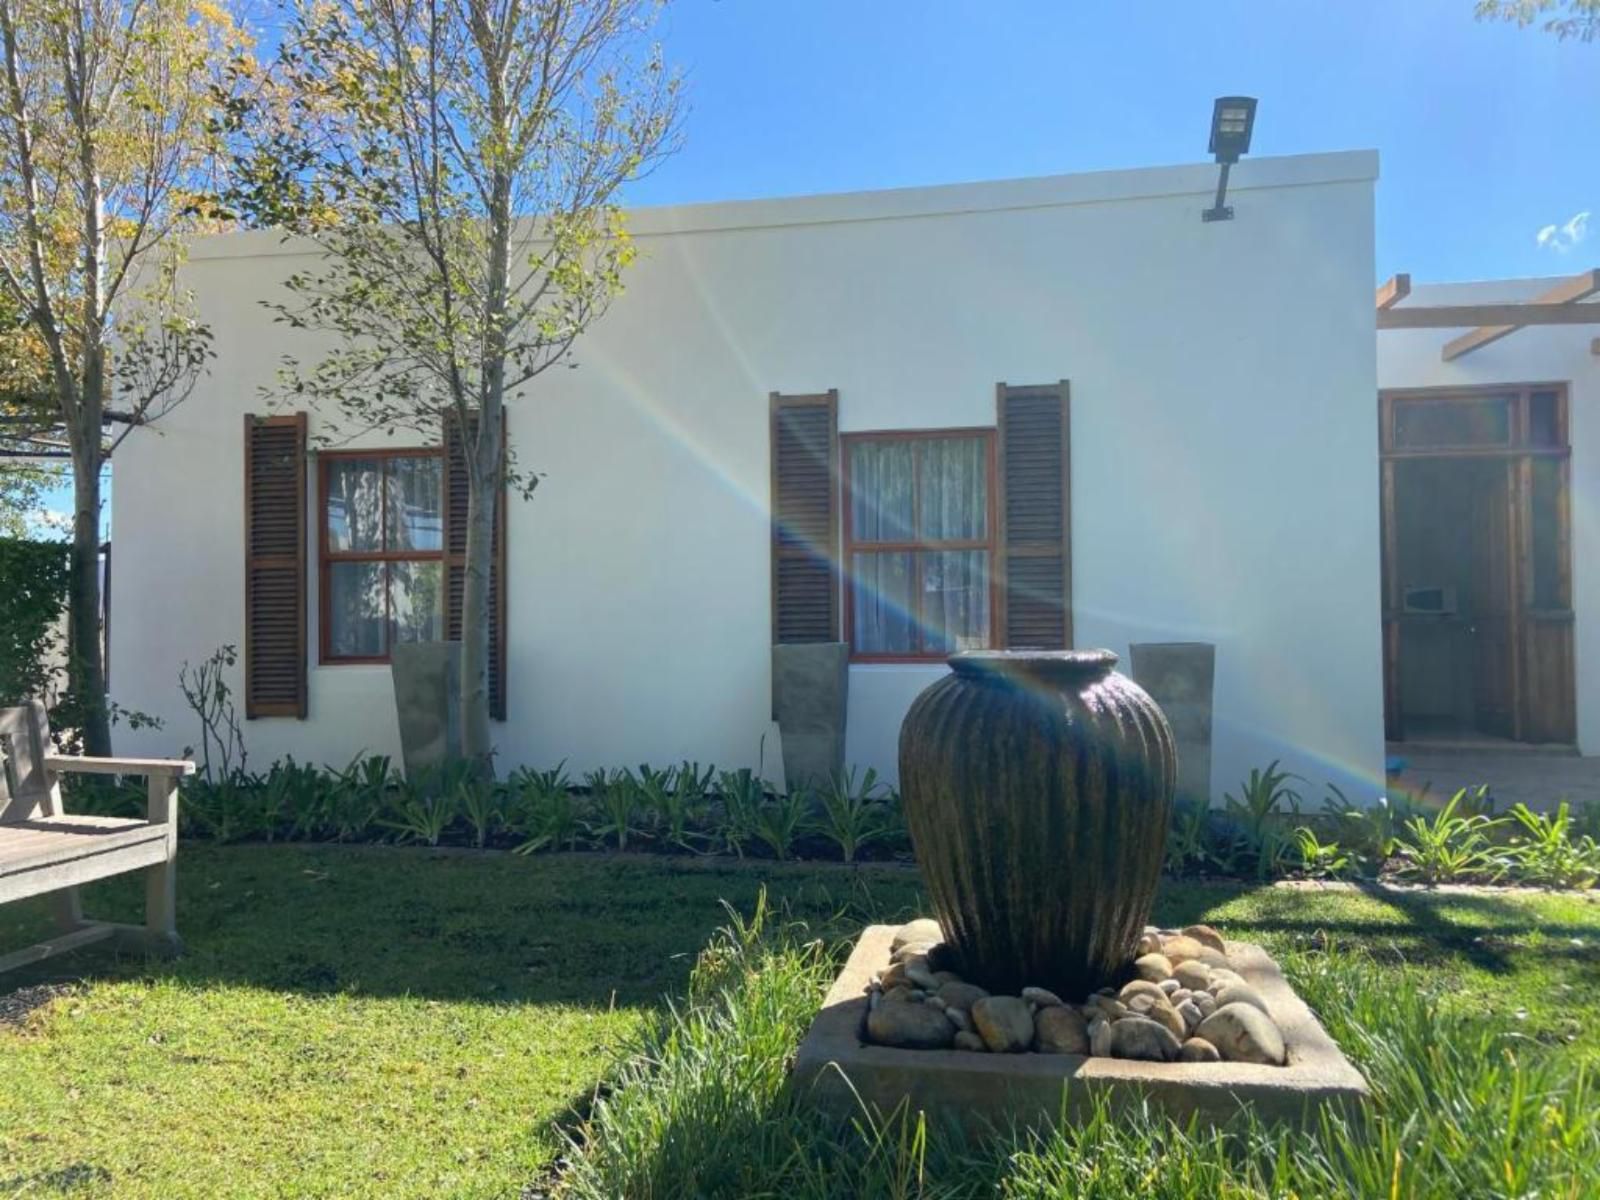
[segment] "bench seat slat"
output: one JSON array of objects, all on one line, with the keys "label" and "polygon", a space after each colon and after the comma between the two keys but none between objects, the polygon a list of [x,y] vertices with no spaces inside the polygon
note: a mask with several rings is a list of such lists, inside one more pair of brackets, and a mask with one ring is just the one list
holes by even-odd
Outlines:
[{"label": "bench seat slat", "polygon": [[119,818],[72,816],[53,816],[0,825],[0,904],[159,863],[169,858],[166,825]]}]

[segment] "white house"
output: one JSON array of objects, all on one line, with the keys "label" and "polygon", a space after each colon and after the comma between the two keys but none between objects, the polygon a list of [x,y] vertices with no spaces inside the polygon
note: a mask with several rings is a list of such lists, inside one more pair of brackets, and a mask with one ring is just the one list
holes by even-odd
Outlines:
[{"label": "white house", "polygon": [[[1248,160],[1231,175],[1232,221],[1202,222],[1217,181],[1212,164],[841,195],[638,210],[629,219],[642,253],[613,309],[577,346],[578,369],[548,374],[509,412],[509,434],[523,464],[545,476],[531,502],[510,498],[504,520],[503,718],[495,727],[500,766],[567,762],[570,769],[683,760],[778,768],[770,685],[776,586],[797,588],[793,620],[851,640],[846,759],[893,776],[898,727],[911,698],[941,673],[948,648],[996,644],[1008,627],[1126,653],[1131,643],[1195,641],[1215,644],[1213,791],[1220,795],[1252,767],[1277,758],[1310,779],[1369,789],[1381,781],[1384,750],[1380,593],[1380,469],[1372,401],[1378,390],[1372,299],[1375,153],[1355,152]],[[164,717],[164,730],[119,733],[121,751],[169,751],[198,737],[175,684],[180,664],[246,639],[246,562],[280,584],[280,626],[257,629],[254,692],[265,698],[245,732],[254,763],[282,756],[341,764],[362,750],[399,753],[387,646],[442,632],[449,570],[445,473],[437,447],[369,440],[357,456],[313,454],[291,486],[269,495],[246,476],[247,413],[264,414],[282,355],[315,356],[317,341],[276,326],[262,305],[307,258],[269,233],[220,236],[196,246],[184,274],[215,334],[216,365],[189,402],[119,450],[115,495],[111,678],[118,703]],[[817,534],[845,567],[808,598],[772,523],[774,412],[820,419],[834,472]],[[398,534],[361,510],[357,492],[380,473],[405,499]],[[295,529],[285,561],[246,543],[246,497],[254,486],[257,530]],[[1025,421],[997,448],[999,411],[1031,399],[1053,436],[1029,437]],[[1020,536],[1042,539],[1043,560],[1007,551]]]},{"label": "white house", "polygon": [[[1384,547],[1387,561],[1384,610],[1388,734],[1407,745],[1492,748],[1520,742],[1600,754],[1600,481],[1600,307],[1583,303],[1591,323],[1479,329],[1391,329],[1378,334]],[[1595,271],[1576,277],[1419,286],[1395,306],[1396,312],[1422,306],[1580,304],[1600,287]]]}]

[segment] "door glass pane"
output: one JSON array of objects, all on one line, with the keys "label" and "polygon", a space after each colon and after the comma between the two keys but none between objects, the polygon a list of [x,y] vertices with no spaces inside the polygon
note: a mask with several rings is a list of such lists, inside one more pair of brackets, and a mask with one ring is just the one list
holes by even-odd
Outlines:
[{"label": "door glass pane", "polygon": [[400,456],[389,461],[390,476],[387,495],[389,505],[387,533],[389,551],[442,549],[442,461],[436,457]]},{"label": "door glass pane", "polygon": [[915,636],[913,554],[906,552],[854,554],[852,563],[853,633],[856,652],[866,654],[911,654],[917,651]]},{"label": "door glass pane", "polygon": [[382,550],[382,462],[376,459],[339,458],[328,461],[327,537],[329,550],[336,551],[376,552]]},{"label": "door glass pane", "polygon": [[987,458],[984,439],[975,438],[934,438],[923,443],[919,485],[921,536],[927,540],[983,539],[987,532]]},{"label": "door glass pane", "polygon": [[1540,447],[1558,447],[1565,444],[1561,433],[1558,406],[1558,394],[1553,391],[1538,391],[1531,394],[1529,412],[1529,444]]},{"label": "door glass pane", "polygon": [[445,607],[442,591],[443,571],[442,562],[435,561],[397,561],[390,564],[390,582],[389,586],[391,644],[398,642],[437,641],[443,639]]},{"label": "door glass pane", "polygon": [[378,562],[337,562],[329,564],[328,645],[334,657],[361,657],[380,656],[386,653],[384,634],[385,612],[385,564]]},{"label": "door glass pane", "polygon": [[1460,399],[1401,400],[1396,402],[1394,412],[1394,442],[1397,447],[1412,448],[1463,446],[1504,445],[1510,443],[1512,396],[1486,396]]},{"label": "door glass pane", "polygon": [[897,439],[880,441],[858,441],[850,444],[851,531],[856,542],[884,542],[911,541],[913,536],[914,448],[912,441]]},{"label": "door glass pane", "polygon": [[988,648],[990,623],[988,553],[984,551],[947,551],[923,554],[922,559],[922,612],[925,652],[942,653]]},{"label": "door glass pane", "polygon": [[1532,458],[1531,521],[1532,533],[1532,602],[1535,609],[1566,609],[1571,606],[1564,577],[1560,510],[1562,462],[1548,458]]}]

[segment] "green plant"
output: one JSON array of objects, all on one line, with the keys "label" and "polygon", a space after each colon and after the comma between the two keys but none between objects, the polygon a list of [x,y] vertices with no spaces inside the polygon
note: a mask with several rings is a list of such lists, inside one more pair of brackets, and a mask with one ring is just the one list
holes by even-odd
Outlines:
[{"label": "green plant", "polygon": [[586,786],[601,818],[592,831],[603,839],[610,838],[616,851],[626,851],[630,835],[638,831],[635,823],[639,806],[638,786],[631,774],[624,770],[608,774],[604,769],[596,769],[586,775]]},{"label": "green plant", "polygon": [[413,772],[400,782],[393,797],[393,817],[379,823],[397,832],[402,841],[416,841],[431,846],[438,846],[444,834],[459,815],[464,790],[477,782],[477,765],[467,760],[457,758]]},{"label": "green plant", "polygon": [[13,705],[29,699],[45,699],[54,671],[52,660],[59,638],[59,618],[66,600],[69,571],[66,544],[0,537],[0,577],[6,584],[0,591],[0,706]]},{"label": "green plant", "polygon": [[1489,834],[1505,824],[1504,819],[1490,817],[1481,812],[1463,813],[1462,808],[1469,789],[1460,789],[1433,817],[1413,816],[1405,822],[1405,836],[1397,840],[1397,849],[1405,860],[1397,873],[1430,885],[1463,880],[1494,881],[1504,874],[1508,864],[1490,840]]},{"label": "green plant", "polygon": [[769,848],[780,862],[791,856],[796,838],[809,822],[813,806],[811,793],[806,788],[792,788],[786,794],[762,801],[757,808],[754,830],[755,837]]},{"label": "green plant", "polygon": [[334,773],[327,783],[323,828],[337,841],[347,841],[365,836],[378,820],[388,803],[389,792],[394,780],[390,757],[383,755],[357,756],[342,770]]},{"label": "green plant", "polygon": [[1351,872],[1352,858],[1336,841],[1322,842],[1310,826],[1301,826],[1295,831],[1296,847],[1298,852],[1300,869],[1310,879],[1335,879],[1344,877]]},{"label": "green plant", "polygon": [[475,847],[483,849],[488,840],[504,822],[507,810],[506,793],[503,787],[491,780],[476,779],[462,782],[457,786],[457,806],[466,819]]},{"label": "green plant", "polygon": [[1510,811],[1510,816],[1523,830],[1511,838],[1508,855],[1519,881],[1563,888],[1592,888],[1600,877],[1600,846],[1589,834],[1573,834],[1570,805],[1563,799],[1553,814],[1537,813],[1519,801]]},{"label": "green plant", "polygon": [[868,768],[858,783],[853,766],[841,776],[836,775],[818,795],[818,814],[809,827],[838,848],[845,863],[852,863],[863,848],[887,837],[893,828],[893,812],[885,800],[887,790],[879,781],[875,769]]},{"label": "green plant", "polygon": [[563,763],[544,771],[524,770],[513,777],[512,784],[516,796],[510,820],[513,830],[524,839],[515,849],[516,854],[526,855],[545,849],[574,849],[582,827],[582,821]]},{"label": "green plant", "polygon": [[1293,842],[1283,831],[1279,817],[1299,815],[1301,795],[1290,785],[1290,781],[1303,781],[1299,776],[1279,770],[1279,760],[1274,760],[1264,768],[1252,768],[1248,777],[1241,785],[1239,798],[1225,793],[1225,811],[1236,821],[1241,844],[1239,851],[1247,858],[1254,857],[1256,878],[1265,880],[1278,873],[1292,861]]},{"label": "green plant", "polygon": [[1374,874],[1396,855],[1406,822],[1421,813],[1418,806],[1403,796],[1379,796],[1371,806],[1364,807],[1352,803],[1336,785],[1328,784],[1330,795],[1324,800],[1324,813],[1338,828],[1341,841],[1360,857],[1367,860]]},{"label": "green plant", "polygon": [[746,843],[756,839],[762,805],[765,798],[765,788],[758,776],[747,767],[732,771],[721,771],[718,776],[718,791],[721,815],[721,826],[717,833],[722,845],[742,860]]},{"label": "green plant", "polygon": [[1208,860],[1209,807],[1194,800],[1178,800],[1174,805],[1167,835],[1163,869],[1170,875],[1180,875],[1200,867]]},{"label": "green plant", "polygon": [[286,837],[313,836],[322,828],[325,820],[325,797],[330,790],[325,783],[323,772],[311,764],[300,764],[290,757],[273,764],[253,785],[259,797],[257,805],[262,835],[270,842],[281,834]]}]

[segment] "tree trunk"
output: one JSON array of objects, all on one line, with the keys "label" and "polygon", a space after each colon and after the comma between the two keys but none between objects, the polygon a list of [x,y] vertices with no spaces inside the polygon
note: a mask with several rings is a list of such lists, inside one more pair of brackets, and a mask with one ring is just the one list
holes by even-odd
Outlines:
[{"label": "tree trunk", "polygon": [[74,514],[70,566],[68,608],[69,617],[68,680],[71,697],[80,715],[84,754],[109,757],[112,749],[103,657],[99,570],[100,460],[97,438],[92,438],[74,452]]},{"label": "tree trunk", "polygon": [[[461,627],[461,744],[463,756],[476,762],[486,778],[493,774],[489,705],[490,597],[494,518],[499,487],[500,423],[498,410],[491,421],[487,413],[481,416],[476,444],[467,444],[469,494]],[[485,472],[481,464],[486,443],[492,443],[493,465]]]}]

